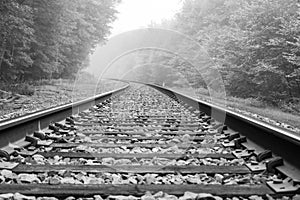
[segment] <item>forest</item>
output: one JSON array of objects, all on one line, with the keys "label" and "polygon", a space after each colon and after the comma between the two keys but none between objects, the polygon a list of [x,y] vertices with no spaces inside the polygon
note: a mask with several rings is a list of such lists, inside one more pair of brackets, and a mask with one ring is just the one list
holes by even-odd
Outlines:
[{"label": "forest", "polygon": [[[203,0],[185,0],[181,10],[173,20],[166,21],[160,24],[154,24],[153,27],[167,28],[172,30],[176,30],[189,36],[198,41],[201,46],[206,49],[210,57],[216,64],[221,74],[226,87],[226,91],[229,95],[244,98],[256,98],[271,105],[290,104],[299,104],[300,92],[300,5],[299,1],[291,0]],[[300,111],[300,106],[292,108]],[[183,47],[183,50],[190,50],[189,47]]]},{"label": "forest", "polygon": [[43,79],[72,78],[79,70],[88,66],[89,56],[98,43],[103,43],[110,32],[110,23],[115,20],[116,11],[114,6],[120,1],[116,0],[50,0],[0,0],[0,83],[19,83]]}]

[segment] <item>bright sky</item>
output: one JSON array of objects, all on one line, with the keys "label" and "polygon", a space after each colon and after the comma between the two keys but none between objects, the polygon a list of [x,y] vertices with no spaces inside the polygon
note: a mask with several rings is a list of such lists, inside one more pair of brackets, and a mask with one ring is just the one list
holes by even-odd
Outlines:
[{"label": "bright sky", "polygon": [[112,35],[118,34],[127,31],[140,28],[144,28],[153,22],[159,23],[162,19],[168,19],[172,18],[177,11],[181,8],[182,0],[122,0],[122,2],[118,5],[117,9],[119,13],[117,16],[118,18],[112,25],[113,29],[112,31]]},{"label": "bright sky", "polygon": [[[181,8],[182,4],[182,0],[123,0],[117,7],[118,13],[116,21],[112,24],[111,37],[118,34],[132,30],[140,28],[145,28],[153,22],[158,23],[165,19],[171,19]],[[98,46],[90,58],[90,65],[87,71],[93,72],[93,69],[98,68],[100,64],[98,59],[102,56]]]}]

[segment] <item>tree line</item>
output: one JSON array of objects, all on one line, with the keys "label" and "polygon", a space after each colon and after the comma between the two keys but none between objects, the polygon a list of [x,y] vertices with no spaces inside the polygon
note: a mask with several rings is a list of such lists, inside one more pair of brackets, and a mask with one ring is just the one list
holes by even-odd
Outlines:
[{"label": "tree line", "polygon": [[[300,1],[290,0],[190,0],[184,0],[182,8],[173,20],[167,21],[158,26],[179,31],[195,39],[208,52],[210,59],[216,63],[224,81],[227,93],[230,95],[245,98],[258,98],[272,104],[277,105],[283,102],[299,102],[300,94]],[[182,47],[190,50],[188,47]]]},{"label": "tree line", "polygon": [[20,82],[48,78],[70,78],[79,70],[87,66],[89,61],[89,56],[93,49],[100,43],[104,41],[109,32],[110,27],[109,24],[114,21],[116,12],[115,6],[120,0],[21,0],[0,0],[0,82]]}]

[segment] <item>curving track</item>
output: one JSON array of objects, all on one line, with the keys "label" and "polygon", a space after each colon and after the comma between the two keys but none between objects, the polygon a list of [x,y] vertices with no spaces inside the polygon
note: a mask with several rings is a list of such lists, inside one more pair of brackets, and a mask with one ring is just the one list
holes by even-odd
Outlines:
[{"label": "curving track", "polygon": [[[299,139],[291,134],[243,117],[231,112],[214,107],[216,114],[214,119],[208,115],[211,111],[212,106],[161,87],[153,85],[133,85],[75,104],[40,113],[4,124],[0,128],[1,149],[0,176],[0,198],[29,199],[17,193],[36,197],[44,196],[62,199],[69,197],[97,199],[141,199],[145,200],[162,199],[201,199],[242,198],[258,199],[262,197],[270,199],[274,197],[299,198],[299,163],[297,157],[299,150]],[[217,121],[224,111],[226,115],[225,125]],[[275,146],[279,140],[281,145]]]}]

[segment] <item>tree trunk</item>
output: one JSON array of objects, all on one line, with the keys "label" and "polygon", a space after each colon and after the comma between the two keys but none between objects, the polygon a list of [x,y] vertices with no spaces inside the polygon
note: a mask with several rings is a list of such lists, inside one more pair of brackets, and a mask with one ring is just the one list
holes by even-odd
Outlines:
[{"label": "tree trunk", "polygon": [[1,54],[0,61],[0,71],[1,73],[1,68],[4,57],[4,55],[6,51],[6,36],[5,36],[1,46],[1,52],[0,56]]},{"label": "tree trunk", "polygon": [[293,96],[290,83],[289,78],[285,76],[286,82],[287,80],[288,91],[290,98],[293,99]]},{"label": "tree trunk", "polygon": [[296,82],[298,90],[298,96],[297,96],[299,99],[300,95],[299,97],[300,93],[300,84],[299,79],[300,81],[300,76],[298,76],[298,80],[297,78]]}]

